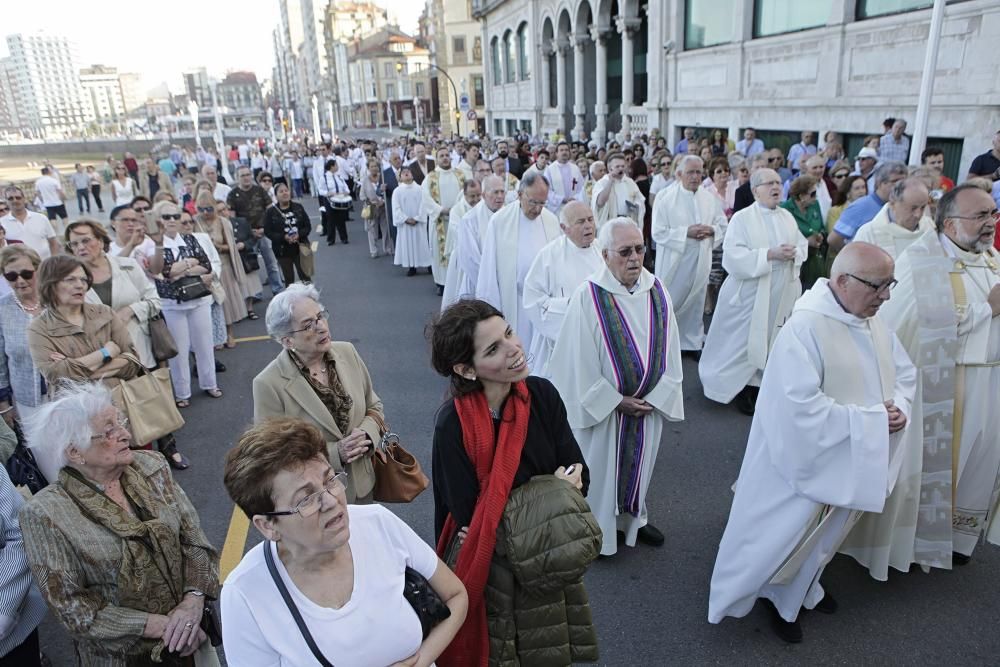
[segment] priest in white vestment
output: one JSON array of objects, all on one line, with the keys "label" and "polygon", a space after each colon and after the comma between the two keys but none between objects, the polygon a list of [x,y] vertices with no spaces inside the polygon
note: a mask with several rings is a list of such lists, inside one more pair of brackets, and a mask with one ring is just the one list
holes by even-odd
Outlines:
[{"label": "priest in white vestment", "polygon": [[650,523],[645,502],[666,422],[683,420],[682,370],[676,323],[668,294],[658,279],[642,267],[645,250],[642,233],[629,218],[620,217],[601,227],[598,240],[605,266],[583,283],[572,297],[549,363],[549,377],[560,393],[567,408],[567,417],[591,473],[588,503],[603,532],[601,554],[607,556],[617,553],[617,530],[624,532],[626,546],[635,546],[637,539],[654,547],[664,544],[663,534]]},{"label": "priest in white vestment", "polygon": [[740,395],[739,409],[746,414],[753,414],[753,404],[771,344],[801,293],[799,270],[807,255],[807,243],[791,214],[779,206],[782,181],[775,170],[759,169],[751,175],[750,186],[756,202],[736,213],[729,223],[723,244],[723,266],[729,274],[720,289],[716,307],[699,364],[699,373],[705,396],[720,403],[728,403]]},{"label": "priest in white vestment", "polygon": [[417,268],[430,267],[432,260],[427,229],[429,220],[436,219],[440,212],[440,206],[418,185],[414,183],[412,173],[409,167],[404,167],[399,171],[400,184],[394,191],[392,199],[393,223],[397,230],[394,264],[408,268],[408,276],[415,276]]},{"label": "priest in white vestment", "polygon": [[428,231],[432,260],[431,265],[435,283],[438,287],[438,296],[443,295],[448,260],[446,247],[451,208],[463,200],[463,187],[466,179],[463,173],[451,167],[450,149],[439,148],[436,154],[435,170],[426,175],[421,186],[428,195],[439,205],[441,210],[437,217],[429,221]]},{"label": "priest in white vestment", "polygon": [[992,246],[999,214],[991,195],[975,186],[962,185],[945,194],[938,203],[935,230],[928,231],[900,255],[896,273],[899,284],[882,313],[887,324],[893,328],[918,368],[918,389],[912,417],[915,425],[906,441],[908,455],[898,483],[882,515],[867,517],[856,527],[842,550],[866,566],[875,579],[886,580],[889,566],[906,573],[912,564],[947,569],[968,563],[983,534],[991,544],[1000,544],[1000,520],[996,519],[1000,461],[1000,413],[997,407],[1000,385],[1000,258]]},{"label": "priest in white vestment", "polygon": [[767,599],[773,627],[778,636],[791,644],[803,640],[798,618],[801,608],[833,613],[837,605],[819,582],[824,569],[862,512],[880,512],[895,484],[905,452],[901,445],[916,387],[916,372],[901,343],[876,313],[888,298],[893,282],[893,259],[873,245],[853,243],[836,257],[829,280],[821,278],[795,305],[793,313],[777,337],[766,367],[728,522],[720,544],[711,582],[708,621],[718,623],[726,616],[746,616],[758,598]]},{"label": "priest in white vestment", "polygon": [[910,177],[894,184],[889,196],[889,201],[871,221],[861,226],[852,240],[875,244],[890,254],[894,259],[898,258],[907,247],[928,231],[934,228],[934,222],[926,215],[929,192],[923,181],[918,178]]},{"label": "priest in white vestment", "polygon": [[579,168],[570,158],[570,147],[568,143],[563,141],[558,144],[556,150],[556,161],[549,165],[544,172],[550,184],[550,192],[547,207],[551,212],[558,214],[569,202],[580,199],[584,186],[584,179]]},{"label": "priest in white vestment", "polygon": [[657,246],[655,273],[670,294],[679,329],[681,351],[700,351],[704,344],[704,311],[713,250],[722,245],[727,224],[727,220],[718,197],[701,187],[705,167],[700,157],[688,154],[682,158],[678,167],[678,179],[654,200],[652,218],[651,235]]},{"label": "priest in white vestment", "polygon": [[497,156],[492,160],[491,165],[494,175],[498,176],[505,183],[505,203],[512,203],[518,199],[520,187],[520,180],[507,170],[507,160],[503,157]]},{"label": "priest in white vestment", "polygon": [[476,283],[476,297],[486,301],[501,311],[507,321],[519,336],[525,348],[530,350],[533,334],[533,326],[523,304],[523,292],[526,275],[539,252],[545,245],[562,234],[557,218],[545,208],[549,187],[543,175],[531,174],[522,179],[518,201],[506,205],[492,217],[483,238],[481,260]]},{"label": "priest in white vestment", "polygon": [[446,280],[445,297],[457,300],[464,297],[475,297],[478,274],[481,261],[482,241],[492,216],[504,206],[506,192],[502,180],[495,176],[490,175],[482,180],[483,196],[479,203],[460,220],[455,236],[455,247],[449,256],[449,271]]},{"label": "priest in white vestment", "polygon": [[464,174],[467,180],[475,177],[475,167],[480,158],[480,147],[476,144],[469,144],[466,148],[462,160],[456,164],[456,168]]},{"label": "priest in white vestment", "polygon": [[463,195],[450,211],[447,237],[445,249],[448,263],[442,299],[442,312],[449,304],[456,302],[461,294],[461,272],[457,264],[456,257],[458,250],[458,242],[461,231],[462,219],[481,201],[482,191],[480,183],[474,179],[466,179],[463,185]]},{"label": "priest in white vestment", "polygon": [[628,217],[641,228],[645,212],[645,200],[634,180],[625,175],[626,162],[622,153],[616,153],[609,156],[607,160],[608,173],[593,185],[591,206],[595,213],[598,228],[607,221],[621,216]]},{"label": "priest in white vestment", "polygon": [[577,287],[605,264],[595,242],[596,226],[592,210],[584,202],[572,201],[562,209],[560,224],[564,234],[542,248],[528,272],[525,281],[523,300],[534,329],[534,335],[529,352],[533,374],[548,378],[548,361],[560,331],[570,300]]}]

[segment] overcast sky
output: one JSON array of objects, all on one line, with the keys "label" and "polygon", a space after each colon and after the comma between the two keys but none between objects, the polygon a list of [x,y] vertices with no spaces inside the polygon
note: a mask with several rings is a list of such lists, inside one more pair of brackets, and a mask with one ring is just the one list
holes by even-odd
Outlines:
[{"label": "overcast sky", "polygon": [[[143,75],[143,92],[166,81],[174,92],[182,92],[181,72],[204,65],[210,75],[219,77],[229,70],[252,70],[261,78],[270,78],[273,64],[272,29],[279,24],[278,0],[172,0],[166,3],[132,2],[119,3],[83,2],[76,0],[44,0],[39,4],[28,2],[4,2],[3,34],[43,31],[56,35],[64,35],[77,42],[82,66],[98,63],[118,67],[120,71],[137,72]],[[389,10],[390,19],[396,17],[404,30],[415,33],[418,18],[424,4],[422,0],[374,0]],[[0,54],[7,55],[5,38],[0,45]],[[324,0],[314,0],[317,6],[324,4]]]}]

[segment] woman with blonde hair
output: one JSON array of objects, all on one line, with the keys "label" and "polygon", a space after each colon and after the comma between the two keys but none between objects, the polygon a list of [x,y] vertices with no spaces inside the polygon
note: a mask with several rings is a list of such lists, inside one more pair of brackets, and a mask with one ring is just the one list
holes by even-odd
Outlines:
[{"label": "woman with blonde hair", "polygon": [[227,339],[225,347],[230,348],[235,347],[232,331],[232,325],[246,318],[245,300],[247,295],[243,285],[245,278],[245,272],[236,247],[236,243],[231,224],[217,215],[216,200],[210,192],[201,190],[196,197],[196,205],[198,213],[198,222],[211,239],[222,260],[221,284],[225,293],[225,298],[222,305],[226,323]]}]

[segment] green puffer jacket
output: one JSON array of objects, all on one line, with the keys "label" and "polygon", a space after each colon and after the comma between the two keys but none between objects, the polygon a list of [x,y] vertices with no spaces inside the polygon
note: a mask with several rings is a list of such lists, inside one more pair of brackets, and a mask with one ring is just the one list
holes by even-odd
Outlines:
[{"label": "green puffer jacket", "polygon": [[494,667],[543,666],[559,667],[579,662],[597,662],[598,646],[587,594],[582,579],[588,566],[600,552],[602,534],[585,498],[565,481],[547,475],[536,477],[511,492],[498,530],[496,547],[490,570],[485,596],[490,645],[489,666]]}]

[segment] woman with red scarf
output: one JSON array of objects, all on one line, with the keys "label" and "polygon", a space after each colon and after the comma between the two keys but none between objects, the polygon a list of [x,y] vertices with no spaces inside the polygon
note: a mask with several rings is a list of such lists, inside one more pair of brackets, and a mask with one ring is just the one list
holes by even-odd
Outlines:
[{"label": "woman with red scarf", "polygon": [[[510,639],[513,632],[520,638],[528,628],[517,627],[524,615],[513,614],[523,600],[515,577],[508,576],[515,556],[507,549],[498,549],[498,530],[519,487],[548,483],[556,492],[539,505],[563,504],[572,508],[565,513],[585,522],[592,518],[584,499],[590,476],[567,420],[565,407],[556,389],[548,380],[531,376],[527,356],[519,338],[497,309],[482,300],[463,299],[446,309],[431,329],[432,365],[439,374],[450,378],[452,399],[438,413],[433,444],[435,530],[439,554],[451,564],[469,592],[469,612],[464,625],[437,664],[442,667],[482,667],[507,664],[558,665],[597,661],[597,646],[582,580],[576,580],[555,592],[556,605],[548,597],[544,628],[556,626],[555,634],[531,645]],[[582,573],[595,554],[571,565]],[[509,606],[498,608],[500,598],[511,601]],[[587,540],[575,533],[581,544]]]}]

